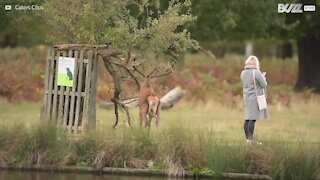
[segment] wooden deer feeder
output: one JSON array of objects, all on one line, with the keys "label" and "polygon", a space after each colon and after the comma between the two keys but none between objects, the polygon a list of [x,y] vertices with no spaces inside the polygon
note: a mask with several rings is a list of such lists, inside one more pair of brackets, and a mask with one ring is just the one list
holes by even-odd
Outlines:
[{"label": "wooden deer feeder", "polygon": [[85,128],[95,127],[96,121],[96,88],[98,72],[98,55],[97,50],[108,47],[103,45],[96,46],[92,45],[65,44],[63,45],[57,45],[50,49],[48,51],[46,62],[44,96],[43,105],[41,115],[41,121],[55,123],[64,127],[70,132],[77,133],[81,131]]}]

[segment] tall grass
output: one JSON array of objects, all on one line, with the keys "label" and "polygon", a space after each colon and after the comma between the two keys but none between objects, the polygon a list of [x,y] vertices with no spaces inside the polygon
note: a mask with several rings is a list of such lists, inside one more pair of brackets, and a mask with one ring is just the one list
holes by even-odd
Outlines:
[{"label": "tall grass", "polygon": [[[319,152],[320,148],[319,143],[315,144],[311,144],[302,142],[292,143],[267,142],[263,145],[259,146],[246,146],[243,142],[237,141],[230,141],[226,139],[219,139],[207,132],[202,132],[186,131],[180,127],[173,127],[158,133],[157,137],[142,130],[122,129],[116,131],[121,131],[118,136],[111,138],[114,132],[98,134],[92,133],[86,134],[74,139],[55,126],[49,126],[37,127],[34,129],[24,129],[16,125],[10,130],[1,128],[0,160],[1,164],[21,166],[40,165],[65,165],[92,166],[97,168],[108,167],[148,168],[148,163],[151,161],[155,163],[153,168],[168,169],[170,175],[181,176],[188,170],[199,174],[206,173],[234,172],[241,173],[247,173],[268,174],[276,178],[283,179],[306,179],[319,177],[320,159]],[[99,137],[103,134],[103,138]]]}]

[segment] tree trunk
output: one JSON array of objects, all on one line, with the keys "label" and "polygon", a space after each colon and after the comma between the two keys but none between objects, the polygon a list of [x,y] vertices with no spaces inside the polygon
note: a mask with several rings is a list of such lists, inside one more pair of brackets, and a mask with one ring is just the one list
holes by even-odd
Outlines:
[{"label": "tree trunk", "polygon": [[115,124],[114,123],[113,127],[116,127],[118,123],[119,116],[118,109],[118,105],[117,101],[121,100],[120,99],[121,90],[119,77],[116,74],[116,72],[112,66],[108,61],[104,59],[105,66],[109,73],[112,77],[114,81],[115,87],[114,95],[112,99],[111,100],[114,104],[115,115],[116,119]]},{"label": "tree trunk", "polygon": [[298,89],[309,88],[314,88],[314,90],[319,91],[320,91],[320,69],[319,71],[320,63],[320,39],[313,36],[308,36],[306,37],[298,40],[298,49],[299,67],[299,71],[298,80],[296,86]]},{"label": "tree trunk", "polygon": [[254,50],[254,46],[252,42],[250,41],[246,43],[245,50],[245,56],[247,57],[251,55],[253,55]]},{"label": "tree trunk", "polygon": [[288,58],[292,58],[293,54],[292,45],[290,41],[284,41],[281,45],[281,58],[284,59]]},{"label": "tree trunk", "polygon": [[118,113],[119,107],[122,108],[123,108],[127,116],[129,126],[131,126],[131,116],[129,112],[127,107],[125,107],[125,105],[120,102],[121,91],[121,79],[116,70],[109,61],[111,57],[114,57],[121,54],[121,52],[117,50],[102,50],[98,52],[102,57],[106,68],[110,75],[111,75],[115,85],[115,89],[113,98],[110,100],[113,102],[114,106],[116,120],[114,125],[112,126],[115,128],[117,126],[119,118],[119,111]]}]

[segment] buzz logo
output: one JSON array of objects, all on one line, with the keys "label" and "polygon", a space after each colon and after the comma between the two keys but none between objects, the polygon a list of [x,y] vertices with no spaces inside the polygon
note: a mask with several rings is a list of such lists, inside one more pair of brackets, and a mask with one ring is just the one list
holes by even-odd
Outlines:
[{"label": "buzz logo", "polygon": [[303,13],[302,4],[285,4],[279,3],[278,6],[278,13]]}]

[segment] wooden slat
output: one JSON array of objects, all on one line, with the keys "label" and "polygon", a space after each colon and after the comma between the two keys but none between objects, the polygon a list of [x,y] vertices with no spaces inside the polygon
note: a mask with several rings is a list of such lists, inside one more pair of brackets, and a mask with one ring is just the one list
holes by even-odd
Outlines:
[{"label": "wooden slat", "polygon": [[[84,50],[82,50],[80,56],[78,63],[79,63],[79,75],[77,87],[77,94],[78,94],[76,102],[76,106],[75,123],[75,128],[76,126],[77,127],[79,123],[80,113],[82,113],[83,109],[81,111],[80,108],[81,98],[83,78],[83,67],[84,63],[83,62],[84,54]],[[77,128],[76,128],[76,132],[74,133],[77,133]],[[70,130],[71,132],[71,128],[70,126]]]},{"label": "wooden slat", "polygon": [[[69,107],[70,95],[71,87],[66,87],[67,94],[66,98],[68,102],[68,107],[66,108],[67,110],[67,116],[70,115],[70,106],[74,105],[72,104],[71,103]],[[68,123],[68,127],[69,127],[71,123],[71,127],[73,123],[72,119],[69,119],[69,117],[67,117],[68,121],[67,119]],[[68,57],[73,57],[73,52],[72,50],[68,50]],[[69,129],[69,132],[71,132],[71,129]]]},{"label": "wooden slat", "polygon": [[88,124],[89,115],[89,111],[90,93],[90,83],[91,79],[92,63],[93,55],[92,51],[90,51],[88,56],[89,62],[87,65],[86,70],[85,88],[85,94],[86,94],[84,98],[84,104],[83,111],[82,126],[86,127]]},{"label": "wooden slat", "polygon": [[[50,61],[49,70],[48,75],[49,73],[49,77],[48,92],[48,96],[47,96],[48,98],[46,112],[46,120],[50,120],[51,118],[51,113],[52,93],[53,84],[54,70],[54,61]],[[51,59],[54,59],[54,57],[57,52],[56,51],[52,51],[54,52],[51,55]]]},{"label": "wooden slat", "polygon": [[[63,122],[64,106],[65,100],[64,96],[65,90],[65,86],[59,86],[60,88],[59,93],[58,91],[59,99],[58,115],[57,123],[58,125],[62,125],[63,127]],[[64,57],[66,54],[64,51],[63,53]],[[59,57],[56,59],[59,59],[60,55]],[[57,60],[56,62],[58,62]]]},{"label": "wooden slat", "polygon": [[[60,94],[63,94],[65,89],[63,86],[59,86],[59,92],[58,90],[59,99],[58,112],[57,123],[58,125],[62,125],[63,121],[63,116],[64,100],[64,96]],[[56,58],[57,62],[56,60],[57,63],[60,56],[61,57],[60,55],[62,51],[59,51],[59,55],[57,58],[56,56],[54,60],[53,58],[54,61]]]},{"label": "wooden slat", "polygon": [[[75,50],[75,55],[73,56],[77,59],[75,61],[74,78],[74,83],[72,89],[70,110],[69,118],[69,122],[73,122],[74,115],[75,101],[75,96],[77,88],[76,88],[78,84],[77,82],[78,74],[78,70],[79,64],[78,60],[79,52],[78,50]],[[72,123],[68,125],[68,130],[69,128],[71,132]],[[78,98],[81,98],[81,93],[79,97],[78,95]],[[83,57],[83,54],[82,55]]]},{"label": "wooden slat", "polygon": [[[66,89],[64,93],[65,94],[65,98],[63,112],[63,121],[62,126],[67,126],[68,120],[69,104],[69,91]],[[67,51],[63,51],[63,56],[66,57],[67,55]]]},{"label": "wooden slat", "polygon": [[[51,61],[50,60],[53,53],[53,48],[52,50],[51,48],[47,50],[46,69],[45,67],[45,76],[44,80],[45,80],[44,90],[47,91],[48,91],[49,78],[50,66]],[[41,114],[41,118],[40,118],[42,122],[46,121],[47,117],[46,118],[48,105],[47,104],[49,95],[47,94],[49,93],[44,93],[43,102],[43,108]]]},{"label": "wooden slat", "polygon": [[59,101],[58,112],[57,124],[60,125],[63,123],[63,114],[64,102],[65,98],[64,97],[64,93],[65,87],[61,86],[60,87],[60,88],[58,92],[59,97]]},{"label": "wooden slat", "polygon": [[95,127],[96,121],[96,90],[97,86],[98,68],[98,57],[96,52],[94,50],[93,59],[93,68],[91,78],[92,83],[91,88],[91,94],[89,108],[90,106],[90,113],[89,117],[90,123],[90,128]]},{"label": "wooden slat", "polygon": [[[52,120],[55,121],[57,120],[57,113],[58,115],[57,111],[58,95],[58,86],[57,84],[58,80],[57,82],[58,76],[58,61],[56,61],[54,62],[55,66],[55,71],[53,85],[54,83],[53,96],[52,112]],[[56,57],[58,57],[57,55]]]}]

